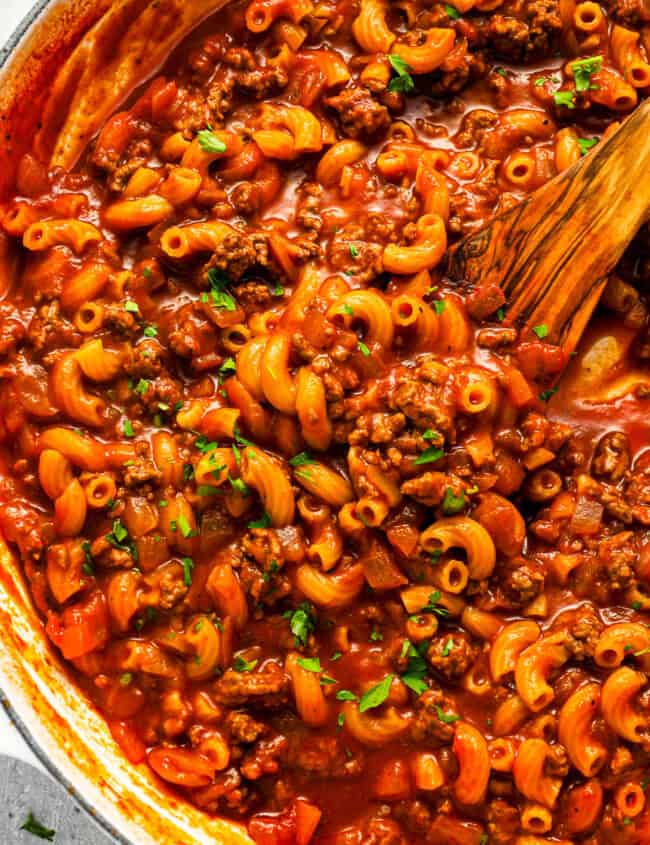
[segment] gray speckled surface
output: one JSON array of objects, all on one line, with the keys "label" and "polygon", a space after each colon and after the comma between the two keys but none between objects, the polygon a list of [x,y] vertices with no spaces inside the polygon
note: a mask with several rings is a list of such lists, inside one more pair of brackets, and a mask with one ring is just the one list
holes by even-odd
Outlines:
[{"label": "gray speckled surface", "polygon": [[54,845],[113,845],[113,841],[79,808],[63,787],[58,784],[51,778],[25,763],[5,756],[0,756],[0,845],[37,845],[46,841],[19,829],[31,813],[43,825],[56,831]]}]

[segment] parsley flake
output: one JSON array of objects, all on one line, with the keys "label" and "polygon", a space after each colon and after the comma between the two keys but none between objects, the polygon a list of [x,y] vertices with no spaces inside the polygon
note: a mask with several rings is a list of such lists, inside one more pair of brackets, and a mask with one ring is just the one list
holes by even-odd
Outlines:
[{"label": "parsley flake", "polygon": [[539,339],[543,339],[547,336],[549,332],[548,328],[545,324],[541,324],[536,326],[532,329],[533,331]]},{"label": "parsley flake", "polygon": [[388,697],[394,676],[393,674],[388,674],[385,678],[373,687],[363,694],[359,702],[359,712],[363,713],[370,709],[376,708],[382,705]]},{"label": "parsley flake", "polygon": [[411,68],[406,61],[396,54],[389,54],[388,59],[391,66],[397,75],[390,80],[388,87],[389,91],[407,94],[414,90],[415,84],[412,77],[409,72]]},{"label": "parsley flake", "polygon": [[251,672],[257,665],[259,661],[255,659],[251,661],[247,661],[244,657],[238,656],[234,658],[233,667],[237,672]]},{"label": "parsley flake", "polygon": [[319,673],[322,669],[320,662],[320,660],[317,656],[316,658],[298,658],[297,663],[302,669],[314,673]]},{"label": "parsley flake", "polygon": [[56,830],[48,828],[43,825],[33,816],[32,812],[30,812],[27,819],[21,827],[20,829],[25,831],[39,838],[50,841],[54,841]]},{"label": "parsley flake", "polygon": [[217,154],[226,152],[227,147],[225,143],[217,137],[211,129],[200,130],[197,136],[199,145],[202,150],[210,154]]},{"label": "parsley flake", "polygon": [[367,345],[361,341],[360,342],[359,340],[357,345],[359,350],[365,357],[369,357],[371,353]]},{"label": "parsley flake", "polygon": [[192,585],[192,577],[194,566],[195,565],[193,559],[189,557],[182,557],[183,571],[183,576],[184,584],[189,587]]},{"label": "parsley flake", "polygon": [[588,91],[591,87],[591,75],[597,72],[601,69],[603,62],[603,56],[593,56],[584,58],[573,62],[570,66],[574,77],[576,91],[581,92]]},{"label": "parsley flake", "polygon": [[420,465],[437,461],[444,456],[444,451],[435,447],[429,447],[414,460],[414,465]]},{"label": "parsley flake", "polygon": [[447,487],[442,504],[442,510],[447,515],[455,514],[463,510],[465,506],[465,498],[464,491],[461,490],[460,494],[456,495],[451,487]]}]

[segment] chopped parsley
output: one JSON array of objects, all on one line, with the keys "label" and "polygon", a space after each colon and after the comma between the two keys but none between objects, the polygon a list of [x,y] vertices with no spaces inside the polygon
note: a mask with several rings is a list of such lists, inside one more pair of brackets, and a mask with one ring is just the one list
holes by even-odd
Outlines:
[{"label": "chopped parsley", "polygon": [[446,13],[452,20],[456,20],[460,19],[461,15],[457,9],[453,5],[445,4],[444,8]]},{"label": "chopped parsley", "polygon": [[248,529],[263,529],[267,528],[271,526],[272,522],[271,516],[265,511],[263,515],[259,520],[253,521],[248,523]]},{"label": "chopped parsley", "polygon": [[441,315],[445,311],[446,305],[445,300],[435,300],[432,304],[437,315]]},{"label": "chopped parsley", "polygon": [[331,661],[335,661],[339,660],[342,656],[342,654],[340,651],[336,651],[331,655],[330,659]]},{"label": "chopped parsley", "polygon": [[228,479],[234,492],[246,498],[250,493],[249,488],[243,480],[239,478],[233,478],[230,474]]},{"label": "chopped parsley", "polygon": [[342,728],[344,723],[345,719],[344,713],[340,712],[337,717],[337,728],[340,729]]},{"label": "chopped parsley", "polygon": [[393,674],[388,674],[385,678],[373,687],[363,694],[359,702],[359,712],[363,713],[370,709],[376,708],[382,705],[388,697],[394,676]]},{"label": "chopped parsley", "polygon": [[438,603],[441,597],[440,591],[436,590],[430,594],[427,605],[422,608],[422,612],[432,613],[437,616],[444,617],[448,615],[449,611],[444,607],[439,605]]},{"label": "chopped parsley", "polygon": [[283,615],[289,622],[291,633],[294,635],[296,647],[306,646],[310,634],[314,631],[316,626],[314,617],[310,606],[307,602],[303,602],[295,611],[286,611]]},{"label": "chopped parsley", "polygon": [[443,648],[442,653],[442,657],[448,657],[454,647],[454,641],[449,637]]},{"label": "chopped parsley", "polygon": [[442,504],[442,510],[447,515],[454,514],[462,511],[465,506],[465,498],[464,491],[461,490],[460,495],[455,495],[453,490],[451,487],[447,487]]},{"label": "chopped parsley", "polygon": [[147,392],[150,386],[150,382],[146,379],[141,378],[135,387],[135,392],[139,395],[144,396]]},{"label": "chopped parsley", "polygon": [[95,571],[94,566],[94,560],[91,551],[91,545],[89,541],[84,541],[81,546],[85,557],[85,561],[82,566],[82,569],[85,575],[91,576],[94,575]]},{"label": "chopped parsley", "polygon": [[229,357],[223,362],[218,371],[220,379],[224,379],[229,376],[236,372],[236,363],[233,357]]},{"label": "chopped parsley", "polygon": [[371,353],[367,345],[361,341],[360,342],[359,340],[357,345],[359,350],[365,357],[369,357]]},{"label": "chopped parsley", "polygon": [[505,318],[505,313],[504,309],[501,307],[497,309],[496,314],[496,319],[498,322],[502,322]]},{"label": "chopped parsley", "polygon": [[211,268],[207,274],[207,279],[210,285],[210,298],[214,307],[230,311],[235,311],[237,307],[234,299],[226,289],[230,281],[224,273],[216,268]]},{"label": "chopped parsley", "polygon": [[197,136],[199,144],[202,150],[210,154],[225,153],[227,148],[224,142],[218,138],[210,128],[199,131]]},{"label": "chopped parsley", "polygon": [[406,61],[396,54],[389,54],[388,59],[391,66],[397,75],[390,80],[388,87],[388,91],[407,94],[414,90],[415,84],[412,77],[409,72],[411,68]]},{"label": "chopped parsley", "polygon": [[578,138],[578,142],[582,156],[586,155],[588,151],[598,143],[599,138]]},{"label": "chopped parsley", "polygon": [[144,327],[143,332],[144,335],[149,338],[154,338],[158,336],[158,331],[156,327],[152,325],[148,325]]},{"label": "chopped parsley", "polygon": [[359,254],[358,248],[354,245],[350,243],[349,250],[350,256],[353,258],[357,258]]},{"label": "chopped parsley", "polygon": [[420,465],[437,461],[444,456],[444,450],[434,447],[429,447],[414,460],[414,465]]},{"label": "chopped parsley", "polygon": [[207,439],[204,435],[200,435],[195,441],[194,445],[202,454],[208,453],[215,450],[218,446],[217,442],[212,442]]},{"label": "chopped parsley", "polygon": [[276,284],[272,290],[272,295],[275,297],[280,297],[284,296],[285,292],[285,287],[280,284]]},{"label": "chopped parsley", "polygon": [[342,307],[342,312],[348,316],[353,316],[354,314],[353,308],[348,304],[344,304]]},{"label": "chopped parsley", "polygon": [[460,716],[453,714],[448,714],[444,712],[440,706],[435,705],[436,714],[439,721],[445,724],[452,724],[460,719]]},{"label": "chopped parsley", "polygon": [[549,332],[548,328],[546,324],[541,324],[536,326],[532,329],[533,331],[539,339],[543,339],[547,336]]},{"label": "chopped parsley", "polygon": [[25,831],[39,838],[49,841],[53,841],[56,834],[56,830],[48,828],[43,825],[33,816],[32,812],[30,812],[27,819],[21,827],[20,829]]},{"label": "chopped parsley", "polygon": [[135,301],[131,300],[127,300],[124,305],[124,310],[130,313],[139,314],[139,306]]},{"label": "chopped parsley", "polygon": [[582,92],[587,91],[592,88],[591,75],[597,72],[601,69],[603,62],[603,56],[588,57],[575,61],[571,65],[575,83],[575,88],[577,92]]},{"label": "chopped parsley", "polygon": [[184,584],[189,588],[192,584],[192,577],[194,566],[195,565],[193,559],[189,557],[182,557],[183,571],[183,578]]},{"label": "chopped parsley", "polygon": [[197,533],[191,527],[185,515],[181,513],[178,518],[178,526],[180,529],[181,533],[184,538],[188,538],[195,535]]},{"label": "chopped parsley", "polygon": [[119,518],[113,521],[112,532],[106,535],[106,539],[113,547],[123,551],[127,551],[136,561],[138,558],[137,549],[133,541],[129,536],[128,531]]},{"label": "chopped parsley", "polygon": [[574,109],[575,107],[574,92],[569,90],[561,90],[553,93],[553,99],[556,106],[563,106],[569,109]]},{"label": "chopped parsley", "polygon": [[336,694],[336,699],[340,701],[356,701],[357,697],[354,693],[346,689],[342,689],[344,690],[339,690]]},{"label": "chopped parsley", "polygon": [[506,70],[502,67],[496,67],[495,69],[494,67],[494,72],[504,77],[507,77],[507,73]]},{"label": "chopped parsley", "polygon": [[257,665],[259,661],[255,659],[251,661],[247,661],[244,657],[238,656],[234,658],[233,667],[237,672],[251,672]]},{"label": "chopped parsley", "polygon": [[311,464],[316,463],[315,459],[310,456],[308,452],[304,451],[296,455],[289,460],[289,464],[294,467],[302,466]]},{"label": "chopped parsley", "polygon": [[558,387],[552,387],[541,392],[539,395],[540,400],[545,402],[549,400],[559,389]]},{"label": "chopped parsley", "polygon": [[123,431],[126,437],[133,438],[135,434],[131,420],[126,419],[123,423]]},{"label": "chopped parsley", "polygon": [[221,492],[219,488],[214,486],[208,485],[199,485],[197,488],[197,494],[202,497],[217,495]]},{"label": "chopped parsley", "polygon": [[401,675],[401,679],[404,684],[419,696],[428,689],[425,679],[427,671],[427,663],[423,656],[428,646],[426,641],[419,644],[418,648],[414,647],[407,639],[402,647],[401,658],[408,656],[408,661],[406,671]]},{"label": "chopped parsley", "polygon": [[132,683],[133,679],[133,673],[127,672],[121,675],[119,679],[120,686],[127,687]]},{"label": "chopped parsley", "polygon": [[320,662],[320,660],[317,656],[316,658],[298,658],[297,663],[302,669],[314,673],[319,673],[322,669]]},{"label": "chopped parsley", "polygon": [[373,642],[383,641],[383,634],[377,628],[373,628],[370,634],[370,641]]},{"label": "chopped parsley", "polygon": [[183,467],[183,477],[185,481],[191,481],[194,477],[194,468],[192,464],[186,463]]}]

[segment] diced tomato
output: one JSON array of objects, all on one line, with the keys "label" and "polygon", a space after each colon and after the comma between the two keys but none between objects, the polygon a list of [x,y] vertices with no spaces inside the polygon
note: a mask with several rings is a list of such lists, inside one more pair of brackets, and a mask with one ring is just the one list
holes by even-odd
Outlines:
[{"label": "diced tomato", "polygon": [[66,609],[61,613],[49,613],[46,630],[49,637],[61,651],[64,657],[69,660],[81,657],[86,654],[103,648],[108,640],[109,630],[109,618],[104,594],[99,589],[90,595],[87,599]]}]

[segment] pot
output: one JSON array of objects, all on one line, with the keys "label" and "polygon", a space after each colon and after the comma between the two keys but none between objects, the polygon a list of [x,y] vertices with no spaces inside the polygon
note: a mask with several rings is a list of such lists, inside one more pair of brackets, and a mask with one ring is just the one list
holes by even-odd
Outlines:
[{"label": "pot", "polygon": [[[122,100],[163,62],[166,54],[195,24],[223,5],[225,0],[45,0],[40,0],[0,55],[0,118],[3,128],[3,144],[0,150],[0,202],[6,197],[14,182],[17,160],[35,141],[50,152],[52,163],[72,162],[100,125]],[[0,535],[0,684],[4,692],[3,704],[37,756],[57,781],[66,785],[79,802],[119,844],[130,845],[253,845],[242,826],[206,815],[167,790],[146,765],[132,766],[116,746],[105,722],[76,685],[45,636],[43,625],[34,609],[19,564]],[[148,27],[149,40],[133,40],[134,26]],[[148,60],[146,75],[134,58],[146,47]],[[168,27],[156,27],[163,14]],[[80,114],[85,134],[78,133]]]}]

